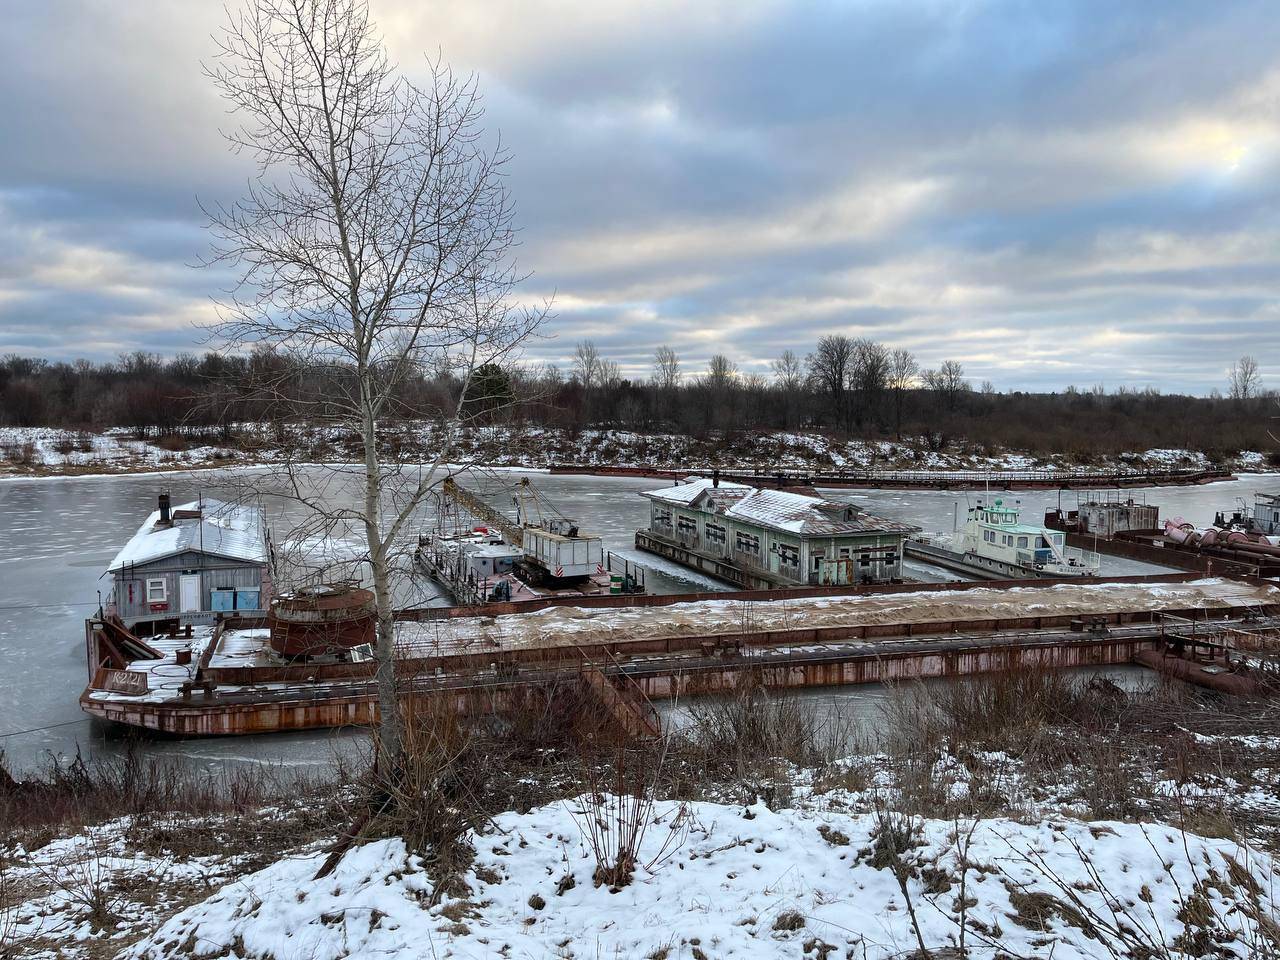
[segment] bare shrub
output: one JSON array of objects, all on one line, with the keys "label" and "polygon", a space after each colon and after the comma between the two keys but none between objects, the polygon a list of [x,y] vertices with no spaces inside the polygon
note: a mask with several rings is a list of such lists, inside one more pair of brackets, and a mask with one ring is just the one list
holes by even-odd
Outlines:
[{"label": "bare shrub", "polygon": [[[638,865],[652,872],[671,858],[682,846],[687,829],[687,808],[681,802],[661,818],[655,815],[656,794],[666,753],[666,745],[644,744],[634,749],[616,741],[603,755],[587,750],[583,758],[585,792],[577,798],[573,813],[596,864],[593,876],[594,883],[615,892],[630,883]],[[657,824],[666,831],[655,853],[642,862],[639,854],[649,829]]]},{"label": "bare shrub", "polygon": [[[1192,854],[1187,833],[1183,831],[1179,854],[1162,853],[1144,827],[1143,835],[1157,857],[1164,875],[1152,879],[1161,896],[1170,896],[1182,929],[1177,935],[1162,926],[1151,906],[1151,886],[1144,886],[1138,903],[1116,893],[1108,878],[1110,864],[1101,862],[1075,840],[1067,837],[1084,879],[1066,876],[1052,867],[1041,852],[1010,847],[1013,861],[1028,867],[1049,885],[1052,892],[1026,894],[1012,879],[1004,878],[1023,925],[1046,930],[1046,922],[1052,915],[1081,930],[1111,956],[1173,960],[1189,956],[1238,956],[1237,946],[1255,960],[1276,960],[1280,955],[1280,919],[1275,910],[1274,890],[1264,890],[1245,865],[1255,857],[1249,846],[1241,846],[1236,856],[1223,855],[1219,864]],[[1185,866],[1193,881],[1179,880],[1177,866]]]},{"label": "bare shrub", "polygon": [[21,466],[33,466],[36,462],[36,448],[33,442],[23,442],[19,443],[6,443],[3,448],[5,457],[9,462]]},{"label": "bare shrub", "polygon": [[293,768],[277,768],[262,764],[247,764],[221,769],[216,772],[195,768],[180,760],[145,755],[137,741],[131,741],[122,757],[86,762],[79,753],[69,761],[51,756],[44,767],[18,779],[5,771],[4,756],[0,751],[0,822],[10,831],[39,831],[66,824],[94,824],[126,815],[138,817],[161,813],[197,814],[247,811],[277,800],[317,797],[330,793],[347,774],[341,766],[326,774],[308,774]]},{"label": "bare shrub", "polygon": [[64,457],[69,455],[76,450],[76,443],[73,437],[67,434],[60,434],[53,444],[55,451]]},{"label": "bare shrub", "polygon": [[151,443],[159,449],[172,453],[183,452],[191,448],[191,443],[187,438],[180,434],[176,433],[167,433],[160,436]]},{"label": "bare shrub", "polygon": [[4,852],[0,848],[0,960],[6,960],[17,955],[18,943],[18,910],[22,897],[8,859]]},{"label": "bare shrub", "polygon": [[706,763],[726,774],[747,777],[756,775],[769,760],[781,760],[800,766],[817,766],[831,761],[847,752],[852,736],[851,724],[838,714],[822,718],[813,700],[803,700],[787,693],[771,692],[753,678],[743,683],[729,695],[690,703],[687,708],[689,723],[683,734],[687,748]]},{"label": "bare shrub", "polygon": [[378,765],[368,758],[368,773],[360,780],[355,807],[347,812],[349,825],[317,873],[318,878],[329,874],[349,848],[365,840],[383,837],[402,837],[409,851],[421,857],[435,881],[430,901],[437,904],[445,895],[466,896],[467,889],[462,879],[474,856],[470,835],[486,826],[496,811],[489,787],[495,774],[507,768],[502,757],[496,755],[493,739],[476,736],[441,705],[406,699],[402,710],[403,750],[394,766]]},{"label": "bare shrub", "polygon": [[88,833],[75,838],[68,848],[65,856],[54,862],[40,865],[38,869],[45,883],[62,894],[66,901],[78,908],[93,927],[100,930],[114,927],[126,898],[117,887],[112,863],[113,857],[110,841],[97,833]]}]

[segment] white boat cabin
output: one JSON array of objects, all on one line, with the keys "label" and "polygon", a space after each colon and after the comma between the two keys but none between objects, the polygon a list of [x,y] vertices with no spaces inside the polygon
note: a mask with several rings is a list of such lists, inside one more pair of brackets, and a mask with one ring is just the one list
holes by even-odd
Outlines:
[{"label": "white boat cabin", "polygon": [[997,498],[991,505],[979,500],[976,506],[970,508],[959,546],[963,552],[1001,563],[1038,570],[1079,573],[1089,565],[1082,552],[1066,548],[1066,533],[1020,522],[1020,502],[1011,507]]}]

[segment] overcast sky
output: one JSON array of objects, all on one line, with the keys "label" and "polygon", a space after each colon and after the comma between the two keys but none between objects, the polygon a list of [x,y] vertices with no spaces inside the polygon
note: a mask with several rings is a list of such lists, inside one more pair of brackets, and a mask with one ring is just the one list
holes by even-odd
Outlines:
[{"label": "overcast sky", "polygon": [[[1268,385],[1280,387],[1280,11],[1273,0],[1254,2],[905,2],[759,3],[711,0],[627,4],[596,0],[372,0],[393,55],[406,71],[421,74],[423,52],[439,50],[456,69],[477,72],[490,126],[515,154],[510,179],[522,230],[521,265],[535,274],[523,292],[531,301],[554,292],[556,318],[530,358],[565,363],[577,339],[590,338],[629,375],[648,375],[654,345],[670,343],[691,371],[719,351],[760,372],[785,348],[806,354],[821,334],[838,331],[912,349],[926,366],[958,358],[972,379],[1006,389],[1105,384],[1207,392],[1241,353],[1258,356]],[[220,3],[171,1],[21,0],[4,6],[0,46],[0,353],[100,359],[139,348],[166,354],[198,348],[222,277],[190,266],[207,247],[197,200],[234,199],[248,172],[218,136],[224,109],[199,69],[221,17]]]}]

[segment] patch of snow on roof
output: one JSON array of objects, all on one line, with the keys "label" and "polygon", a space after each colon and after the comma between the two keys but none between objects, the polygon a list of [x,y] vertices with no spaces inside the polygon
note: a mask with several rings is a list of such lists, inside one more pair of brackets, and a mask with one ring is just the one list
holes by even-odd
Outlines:
[{"label": "patch of snow on roof", "polygon": [[655,490],[642,492],[641,496],[673,504],[691,504],[704,490],[715,489],[726,495],[733,496],[748,494],[753,488],[743,484],[721,481],[717,487],[714,478],[702,477],[687,482]]},{"label": "patch of snow on roof", "polygon": [[189,551],[249,562],[265,562],[267,558],[266,537],[261,511],[256,507],[210,499],[173,506],[172,514],[182,511],[200,511],[200,519],[176,519],[171,526],[159,526],[160,510],[153,511],[137,532],[122,548],[107,568],[110,573],[127,566],[143,564]]},{"label": "patch of snow on roof", "polygon": [[726,509],[725,516],[798,534],[819,535],[832,535],[875,532],[908,533],[919,529],[910,525],[874,516],[844,503],[813,496],[777,490],[755,489],[748,495]]}]

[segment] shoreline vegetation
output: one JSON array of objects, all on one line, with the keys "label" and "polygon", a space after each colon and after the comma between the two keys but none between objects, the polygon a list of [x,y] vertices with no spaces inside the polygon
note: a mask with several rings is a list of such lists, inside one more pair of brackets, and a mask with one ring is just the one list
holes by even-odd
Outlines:
[{"label": "shoreline vegetation", "polygon": [[[750,432],[693,437],[669,433],[642,433],[609,427],[577,430],[559,428],[494,426],[468,428],[457,443],[458,461],[512,469],[545,469],[558,463],[602,467],[731,468],[838,470],[855,469],[966,471],[1202,469],[1211,466],[1252,473],[1280,471],[1280,453],[1255,450],[1220,451],[1212,457],[1202,451],[1179,448],[1157,448],[1090,455],[1038,454],[952,439],[939,446],[935,437],[864,441],[826,432]],[[190,430],[159,433],[119,428],[100,433],[49,428],[0,427],[0,477],[67,477],[174,472],[268,465],[289,459],[320,464],[358,462],[355,439],[339,431],[301,428],[287,432],[248,423],[229,431]],[[411,424],[388,436],[401,458],[431,451],[435,430],[430,424]]]},{"label": "shoreline vegetation", "polygon": [[143,757],[144,744],[108,764],[54,763],[0,789],[0,958],[226,956],[264,958],[422,955],[428,942],[438,955],[585,956],[685,957],[746,956],[895,957],[1019,956],[1280,957],[1276,855],[1280,850],[1280,715],[1273,702],[1220,698],[1165,681],[1126,691],[1103,677],[1046,670],[990,674],[982,683],[904,684],[890,691],[878,722],[859,724],[813,699],[773,693],[747,684],[730,696],[681,704],[682,720],[660,741],[618,743],[553,699],[522,714],[467,729],[429,710],[406,716],[409,763],[393,787],[396,802],[369,809],[369,755],[306,780],[264,765],[218,774]]}]

